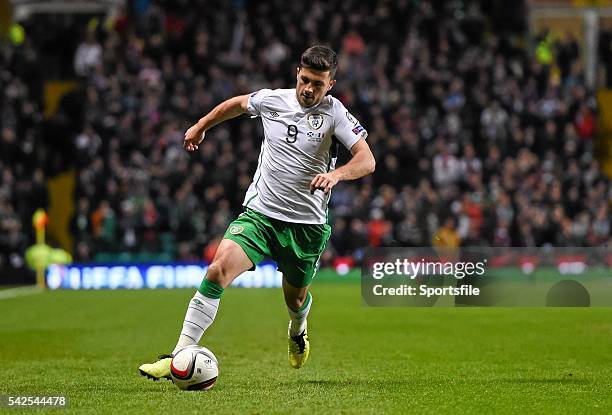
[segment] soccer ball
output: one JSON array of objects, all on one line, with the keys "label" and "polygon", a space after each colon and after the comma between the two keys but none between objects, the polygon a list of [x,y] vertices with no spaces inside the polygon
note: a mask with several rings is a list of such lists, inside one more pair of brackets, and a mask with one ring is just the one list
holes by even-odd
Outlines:
[{"label": "soccer ball", "polygon": [[207,390],[213,387],[218,377],[218,361],[214,354],[207,348],[197,345],[192,345],[179,350],[171,361],[171,377],[173,382],[179,389],[186,390]]}]

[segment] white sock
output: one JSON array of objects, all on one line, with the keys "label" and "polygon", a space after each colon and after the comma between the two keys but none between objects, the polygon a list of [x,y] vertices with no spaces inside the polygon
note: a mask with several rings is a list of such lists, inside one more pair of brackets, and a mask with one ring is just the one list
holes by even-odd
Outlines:
[{"label": "white sock", "polygon": [[295,311],[288,307],[288,310],[290,318],[290,325],[289,332],[291,336],[300,335],[307,327],[307,317],[311,307],[312,303],[312,295],[308,292],[305,300],[302,306],[296,311]]},{"label": "white sock", "polygon": [[198,344],[204,332],[212,323],[216,315],[220,300],[207,297],[201,294],[198,290],[189,303],[181,332],[177,343],[172,353],[173,355],[181,349],[186,346],[194,344]]}]

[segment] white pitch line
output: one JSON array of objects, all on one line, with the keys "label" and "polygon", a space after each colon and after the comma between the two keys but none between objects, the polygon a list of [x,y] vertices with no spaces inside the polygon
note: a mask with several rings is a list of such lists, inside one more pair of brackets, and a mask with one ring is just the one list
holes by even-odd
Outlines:
[{"label": "white pitch line", "polygon": [[0,300],[12,298],[22,296],[37,294],[43,292],[43,289],[39,287],[34,285],[35,286],[27,286],[8,289],[4,290],[0,290]]}]

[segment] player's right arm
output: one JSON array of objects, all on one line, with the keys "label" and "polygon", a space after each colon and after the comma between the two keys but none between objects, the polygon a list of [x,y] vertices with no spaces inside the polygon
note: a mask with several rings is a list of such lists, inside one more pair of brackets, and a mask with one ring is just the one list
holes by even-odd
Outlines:
[{"label": "player's right arm", "polygon": [[218,105],[195,124],[188,129],[185,134],[183,146],[187,151],[195,151],[204,138],[205,132],[216,125],[232,118],[234,118],[247,112],[248,106],[249,94],[234,97],[227,100]]}]

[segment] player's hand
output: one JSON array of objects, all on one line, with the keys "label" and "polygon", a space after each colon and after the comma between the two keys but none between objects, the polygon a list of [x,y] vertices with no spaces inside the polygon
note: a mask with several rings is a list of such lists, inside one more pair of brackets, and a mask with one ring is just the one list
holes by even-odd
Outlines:
[{"label": "player's hand", "polygon": [[310,190],[311,194],[314,194],[315,190],[322,190],[326,194],[330,192],[333,187],[338,183],[338,179],[333,171],[329,173],[321,174],[316,175],[311,182],[310,186]]},{"label": "player's hand", "polygon": [[186,131],[183,144],[183,148],[190,152],[198,150],[200,144],[203,140],[205,136],[205,131],[202,131],[198,124],[195,124]]}]

